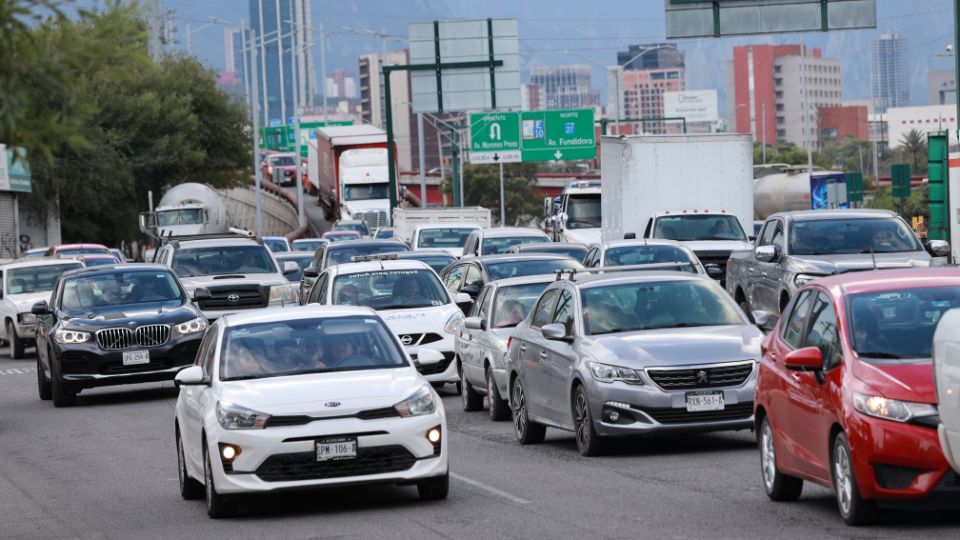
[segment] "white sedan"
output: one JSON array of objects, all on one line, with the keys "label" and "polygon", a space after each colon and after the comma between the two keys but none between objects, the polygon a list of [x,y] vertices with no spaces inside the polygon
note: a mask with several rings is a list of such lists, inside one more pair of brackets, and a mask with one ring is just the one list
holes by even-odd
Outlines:
[{"label": "white sedan", "polygon": [[[206,498],[208,514],[216,519],[236,512],[237,495],[318,486],[363,483],[416,484],[422,500],[445,499],[449,486],[445,412],[439,396],[417,371],[395,335],[372,309],[360,307],[305,306],[285,309],[274,308],[225,316],[209,327],[198,352],[196,365],[182,370],[175,379],[181,391],[176,406],[176,434],[181,495],[187,499]],[[420,348],[419,364],[440,362],[442,355],[431,349]]]}]

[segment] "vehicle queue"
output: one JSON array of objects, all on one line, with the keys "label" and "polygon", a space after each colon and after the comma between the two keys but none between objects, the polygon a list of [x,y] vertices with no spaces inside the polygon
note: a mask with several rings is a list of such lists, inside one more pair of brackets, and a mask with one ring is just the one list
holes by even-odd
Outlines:
[{"label": "vehicle queue", "polygon": [[[542,443],[547,428],[573,432],[578,451],[587,457],[602,454],[611,438],[653,436],[659,433],[756,430],[759,452],[757,480],[774,502],[798,499],[805,480],[833,489],[840,514],[848,524],[870,523],[885,502],[960,501],[960,478],[950,465],[960,460],[949,452],[939,411],[932,357],[949,372],[954,346],[933,347],[939,321],[958,318],[949,311],[960,306],[960,272],[955,267],[886,269],[876,263],[859,271],[798,281],[778,313],[749,311],[750,301],[730,294],[682,241],[629,239],[558,248],[536,228],[475,228],[432,240],[422,253],[398,239],[362,238],[355,223],[346,223],[321,240],[290,243],[291,253],[274,252],[276,243],[239,235],[181,237],[158,249],[154,264],[91,265],[60,248],[1,267],[0,330],[17,358],[29,344],[37,347],[38,396],[59,407],[72,405],[85,387],[174,379],[180,389],[175,418],[179,486],[184,499],[205,499],[210,517],[230,516],[240,494],[361,482],[416,485],[422,499],[445,499],[449,488],[448,431],[438,387],[449,383],[460,393],[464,411],[488,410],[492,421],[509,420],[520,445]],[[766,234],[751,252],[766,253]]]}]

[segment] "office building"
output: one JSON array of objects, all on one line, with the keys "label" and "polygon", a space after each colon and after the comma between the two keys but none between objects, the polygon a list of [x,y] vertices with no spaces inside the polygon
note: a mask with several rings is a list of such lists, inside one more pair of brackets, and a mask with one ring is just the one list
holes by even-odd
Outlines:
[{"label": "office building", "polygon": [[356,79],[352,73],[343,69],[338,69],[326,77],[326,94],[327,98],[356,98]]},{"label": "office building", "polygon": [[[409,71],[394,71],[391,75],[391,97],[392,107],[391,112],[394,137],[397,147],[397,163],[400,170],[408,171],[413,169],[417,156],[413,153],[416,136],[416,117],[412,110],[412,95]],[[361,115],[363,123],[370,124],[386,129],[385,97],[382,70],[383,63],[379,54],[368,54],[360,57],[358,65],[359,69]],[[409,64],[409,49],[387,53],[385,65]]]},{"label": "office building", "polygon": [[537,84],[521,84],[521,110],[541,110],[545,108],[546,100],[545,88]]},{"label": "office building", "polygon": [[931,132],[947,130],[953,132],[957,129],[957,113],[955,105],[951,104],[937,105],[889,108],[882,116],[882,120],[886,123],[886,132],[881,142],[886,142],[887,146],[893,148],[900,146],[906,134],[913,130],[917,130],[925,136]]},{"label": "office building", "polygon": [[233,79],[237,81],[240,85],[245,85],[248,78],[246,72],[245,50],[249,36],[249,31],[243,32],[238,28],[228,28],[224,30],[224,49],[225,53],[224,64],[224,74],[231,73]]},{"label": "office building", "polygon": [[[664,92],[678,92],[686,89],[684,71],[683,67],[637,70],[623,70],[622,75],[623,114],[621,118],[644,119],[664,118]],[[641,126],[641,132],[655,134],[680,131],[680,124],[675,123],[669,124],[661,122],[644,122]]]},{"label": "office building", "polygon": [[956,104],[956,79],[954,69],[945,69],[943,70],[930,70],[928,73],[928,105]]},{"label": "office building", "polygon": [[910,105],[909,54],[908,41],[906,37],[896,34],[884,34],[872,41],[871,52],[871,94],[874,104],[874,110],[879,113],[885,112],[889,107],[905,107]]},{"label": "office building", "polygon": [[543,88],[545,100],[543,109],[558,109],[591,108],[599,104],[599,93],[593,90],[591,82],[591,68],[587,65],[563,65],[561,66],[537,67],[531,68],[530,77],[530,84],[539,86]]},{"label": "office building", "polygon": [[644,44],[630,45],[627,51],[617,52],[617,64],[625,70],[642,70],[653,69],[682,68],[686,65],[683,51],[679,50],[676,44],[670,43],[656,43],[654,44]]}]

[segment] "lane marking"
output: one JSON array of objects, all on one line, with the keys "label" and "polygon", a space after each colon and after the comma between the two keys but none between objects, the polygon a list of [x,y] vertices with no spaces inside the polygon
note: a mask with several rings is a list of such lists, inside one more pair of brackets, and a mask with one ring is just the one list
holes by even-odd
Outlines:
[{"label": "lane marking", "polygon": [[35,373],[35,368],[9,368],[4,370],[0,370],[0,376],[9,375],[24,375],[32,373]]},{"label": "lane marking", "polygon": [[514,495],[479,481],[471,479],[455,473],[451,472],[450,476],[456,480],[460,481],[478,488],[510,501],[516,504],[528,504],[530,501]]}]

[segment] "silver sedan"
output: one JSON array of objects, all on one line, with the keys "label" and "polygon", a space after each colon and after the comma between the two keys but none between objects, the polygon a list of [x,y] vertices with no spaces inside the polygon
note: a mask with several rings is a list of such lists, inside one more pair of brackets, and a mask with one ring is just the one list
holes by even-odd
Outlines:
[{"label": "silver sedan", "polygon": [[575,431],[578,450],[586,456],[603,452],[606,437],[685,431],[699,432],[746,429],[752,426],[756,371],[763,335],[719,286],[707,277],[671,272],[637,272],[583,276],[557,281],[548,286],[524,321],[514,331],[508,353],[509,362],[510,402],[516,438],[524,445],[543,441],[546,427]]}]

